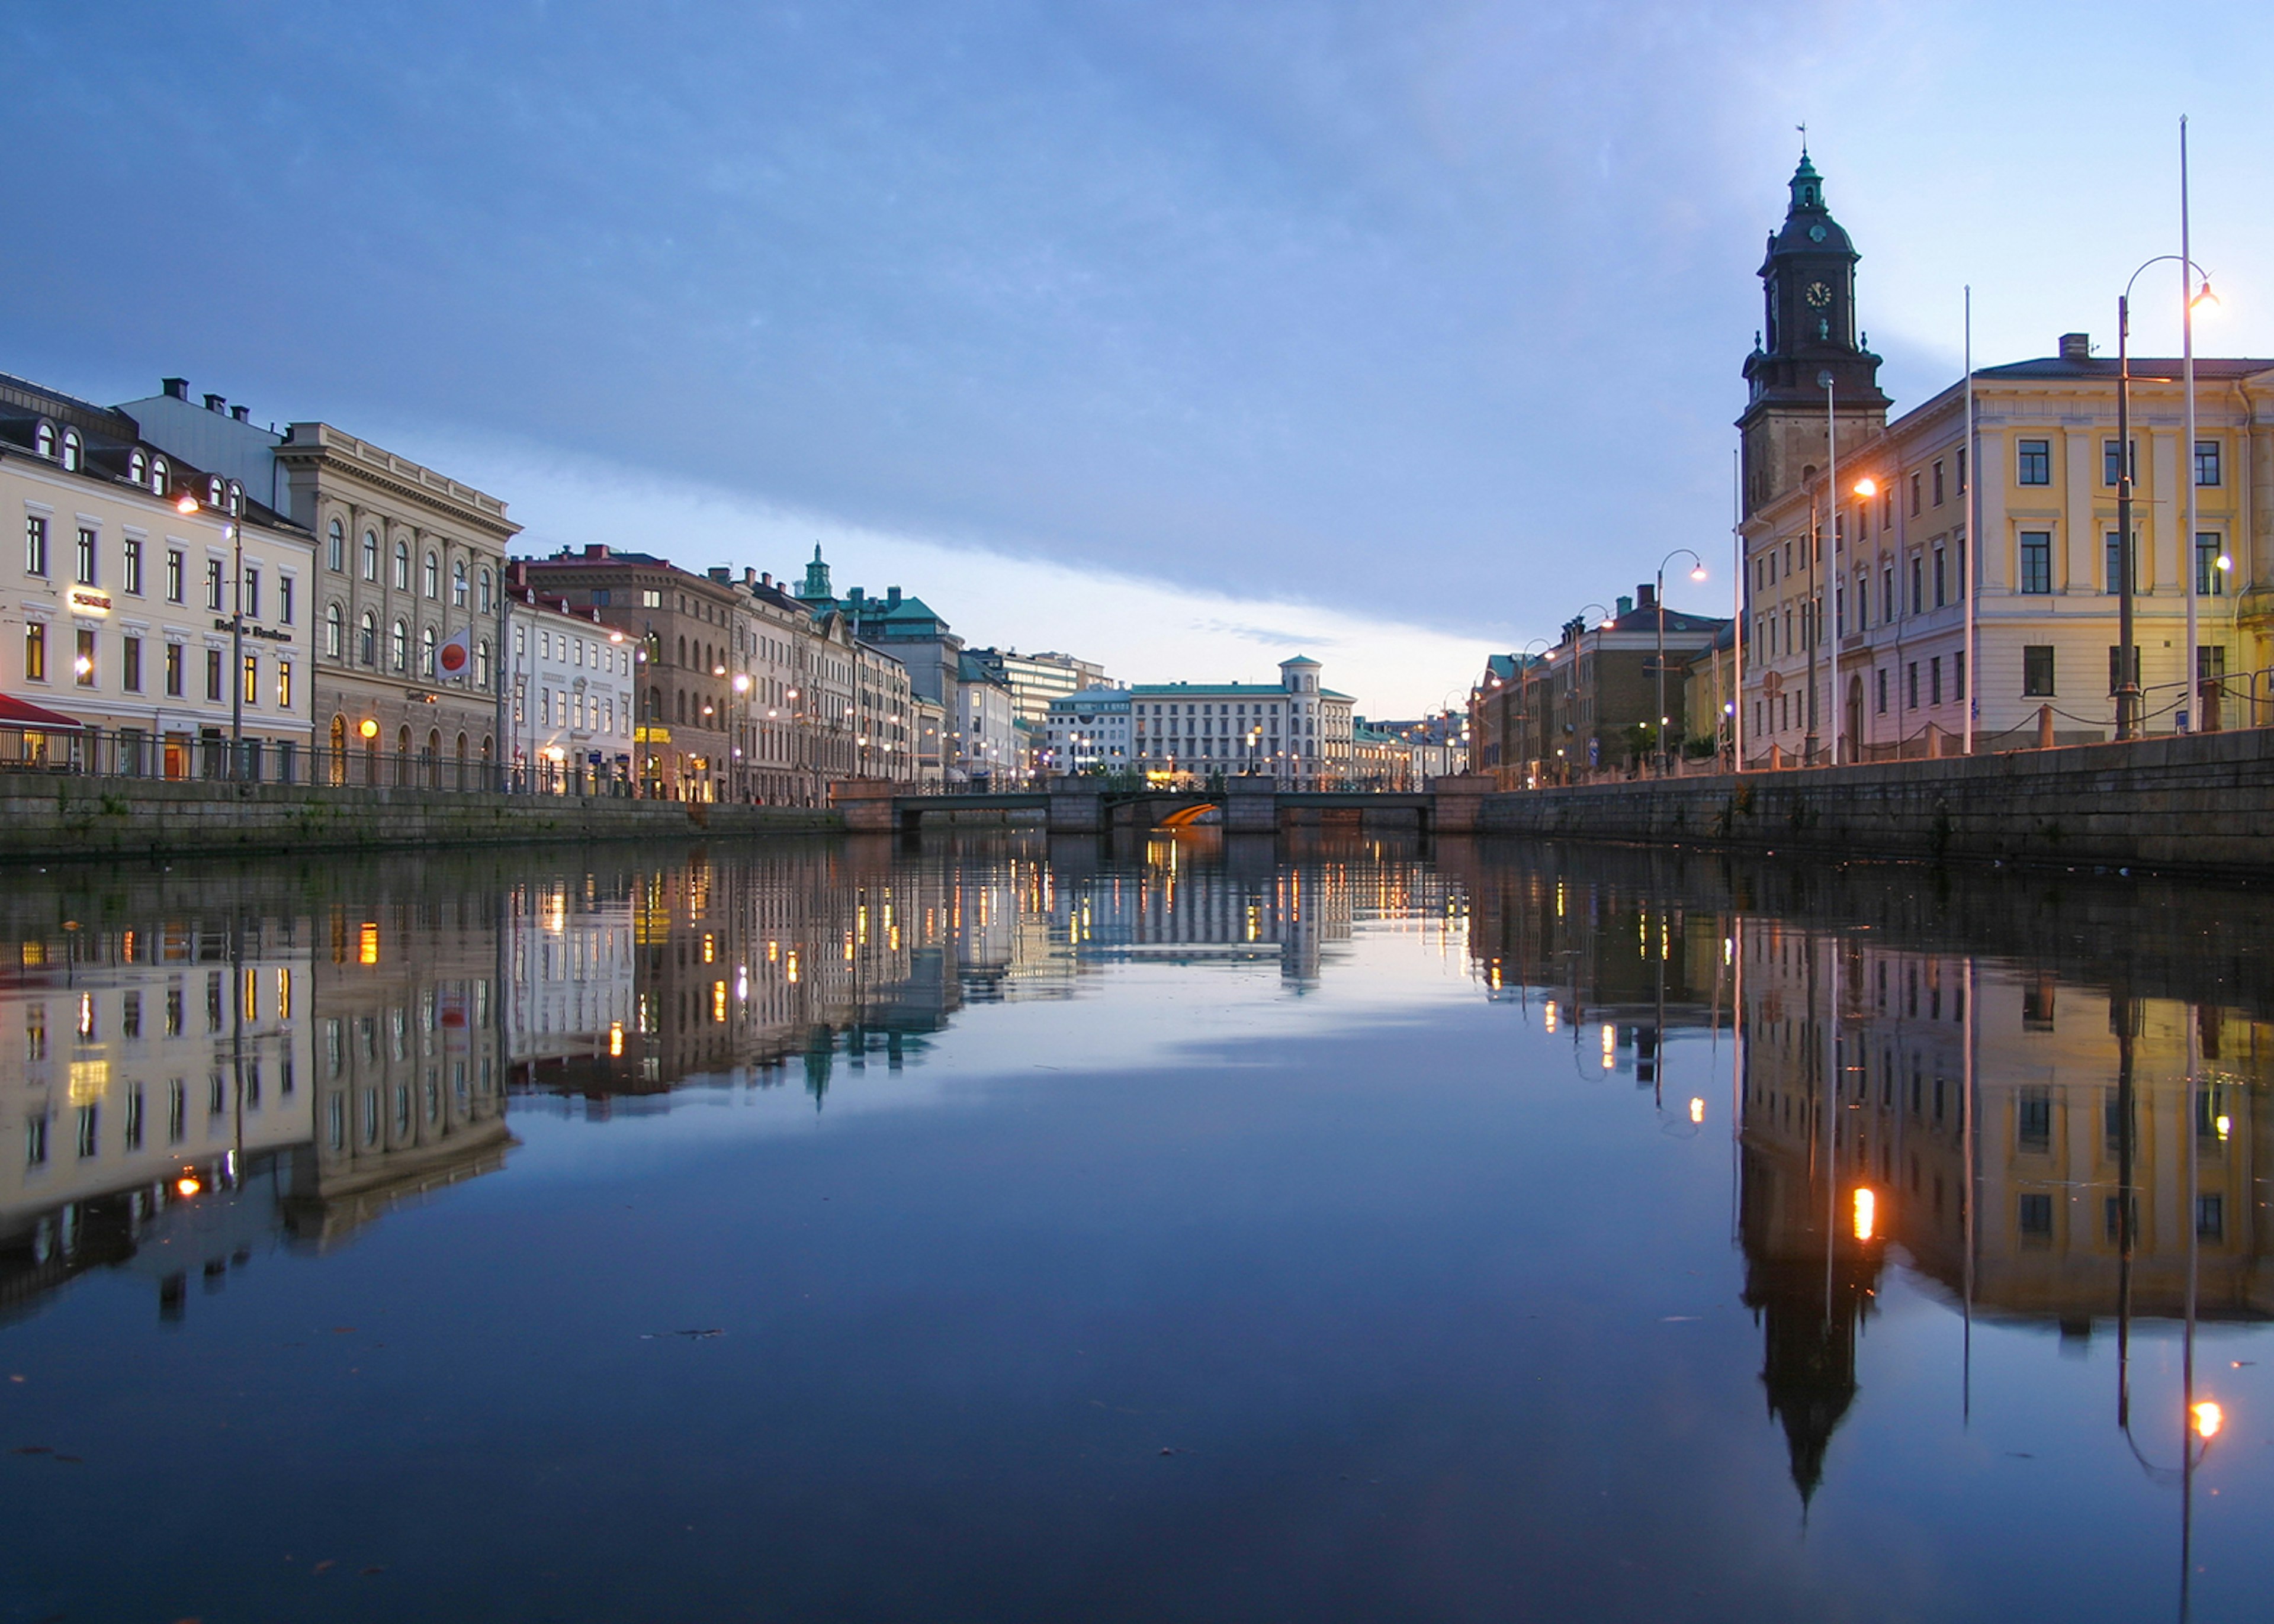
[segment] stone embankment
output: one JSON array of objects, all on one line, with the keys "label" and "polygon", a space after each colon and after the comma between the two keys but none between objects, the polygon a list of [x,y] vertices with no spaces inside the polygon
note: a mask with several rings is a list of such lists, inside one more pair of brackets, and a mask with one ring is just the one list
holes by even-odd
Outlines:
[{"label": "stone embankment", "polygon": [[1999,861],[2233,874],[2274,874],[2274,728],[1910,762],[1615,783],[1487,796],[1476,825],[1482,834],[1660,843],[1698,843],[1845,856]]},{"label": "stone embankment", "polygon": [[19,772],[0,774],[0,861],[41,861],[197,853],[260,853],[752,835],[841,831],[843,818],[836,810],[690,803],[615,798],[440,792],[417,787],[345,787],[132,779]]}]

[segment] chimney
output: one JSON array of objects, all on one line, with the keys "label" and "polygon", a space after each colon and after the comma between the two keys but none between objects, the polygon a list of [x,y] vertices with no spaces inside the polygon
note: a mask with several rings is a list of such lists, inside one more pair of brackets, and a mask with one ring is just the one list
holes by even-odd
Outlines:
[{"label": "chimney", "polygon": [[757,572],[754,568],[745,566],[743,571],[742,584],[747,588],[754,586],[757,581]]},{"label": "chimney", "polygon": [[886,601],[888,607],[896,607],[901,600],[901,589],[896,585],[888,588]]},{"label": "chimney", "polygon": [[1616,614],[1615,618],[1622,620],[1632,613],[1634,606],[1634,599],[1630,596],[1622,595],[1616,598]]},{"label": "chimney", "polygon": [[166,378],[162,380],[162,392],[167,397],[186,402],[188,398],[188,380],[181,378]]},{"label": "chimney", "polygon": [[203,395],[205,409],[217,414],[223,412],[226,404],[225,397],[218,394],[207,393]]},{"label": "chimney", "polygon": [[763,572],[760,577],[762,584],[769,588],[773,586],[774,583],[770,572]]},{"label": "chimney", "polygon": [[1638,583],[1637,593],[1637,601],[1641,608],[1649,609],[1655,606],[1655,590],[1654,584],[1650,583]]},{"label": "chimney", "polygon": [[2067,362],[2082,362],[2092,358],[2090,335],[2086,333],[2067,333],[2060,335],[2059,341],[2059,358]]},{"label": "chimney", "polygon": [[230,407],[230,414],[233,420],[241,423],[249,423],[249,407],[242,404]]},{"label": "chimney", "polygon": [[605,544],[587,544],[584,550],[584,557],[588,560],[606,560],[610,555],[609,547]]},{"label": "chimney", "polygon": [[858,607],[862,602],[864,596],[862,588],[857,586],[849,587],[847,596],[847,601]]}]

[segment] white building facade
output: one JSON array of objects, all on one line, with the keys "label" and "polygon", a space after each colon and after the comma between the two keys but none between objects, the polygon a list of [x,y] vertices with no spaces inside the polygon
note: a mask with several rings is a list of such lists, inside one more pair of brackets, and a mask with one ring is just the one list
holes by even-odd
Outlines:
[{"label": "white building facade", "polygon": [[1290,788],[1330,787],[1346,782],[1351,773],[1354,700],[1321,685],[1319,662],[1299,655],[1281,663],[1279,685],[1169,683],[1133,685],[1128,691],[1132,710],[1132,748],[1138,767],[1161,782],[1183,783],[1222,774],[1253,773],[1271,776]]},{"label": "white building facade", "polygon": [[535,590],[514,585],[508,607],[507,756],[514,787],[559,793],[573,788],[589,793],[601,786],[631,781],[636,712],[633,672],[635,650],[621,630],[600,622],[591,611],[576,611]]},{"label": "white building facade", "polygon": [[1095,771],[1118,772],[1135,765],[1133,703],[1130,690],[1109,687],[1091,687],[1050,702],[1043,727],[1044,771],[1055,775],[1076,775]]}]

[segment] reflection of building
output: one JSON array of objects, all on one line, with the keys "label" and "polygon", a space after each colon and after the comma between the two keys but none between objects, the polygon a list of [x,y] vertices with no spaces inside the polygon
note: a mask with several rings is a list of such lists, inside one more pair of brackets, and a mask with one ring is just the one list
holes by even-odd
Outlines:
[{"label": "reflection of building", "polygon": [[[0,1093],[0,1308],[44,1289],[93,1263],[117,1263],[136,1253],[150,1227],[173,1208],[238,1185],[310,1134],[310,966],[291,922],[218,912],[153,915],[146,923],[11,930],[0,947],[0,1048],[11,1086]],[[180,1267],[168,1267],[166,1292],[178,1296]]]},{"label": "reflection of building", "polygon": [[315,971],[314,1139],[312,1163],[294,1181],[290,1210],[296,1233],[321,1241],[353,1227],[395,1199],[499,1166],[509,1139],[503,1119],[504,1045],[499,1012],[499,927],[493,900],[461,893],[445,898],[332,906]]}]

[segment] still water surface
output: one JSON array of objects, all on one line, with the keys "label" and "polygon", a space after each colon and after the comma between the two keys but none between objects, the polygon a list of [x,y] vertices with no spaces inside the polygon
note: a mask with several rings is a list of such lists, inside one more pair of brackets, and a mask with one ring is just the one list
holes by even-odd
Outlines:
[{"label": "still water surface", "polygon": [[1564,847],[1232,845],[1209,832],[1105,851],[1088,843],[683,847],[9,876],[0,920],[0,1463],[10,1513],[0,1620],[1254,1619],[2248,1619],[2274,1606],[2274,1358],[2264,1165],[2274,984],[2266,898],[2096,876],[1965,874]]}]

